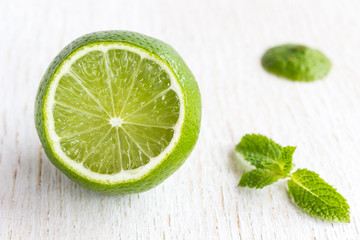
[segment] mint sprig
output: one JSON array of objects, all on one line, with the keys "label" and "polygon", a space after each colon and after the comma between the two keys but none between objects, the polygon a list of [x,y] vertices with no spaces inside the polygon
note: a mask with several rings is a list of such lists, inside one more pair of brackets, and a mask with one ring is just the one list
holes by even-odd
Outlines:
[{"label": "mint sprig", "polygon": [[236,147],[236,151],[242,155],[245,160],[256,168],[243,174],[239,183],[240,187],[262,188],[284,178],[290,178],[288,181],[288,192],[296,204],[306,212],[313,216],[332,221],[343,222],[350,222],[349,207],[344,197],[340,194],[330,185],[320,178],[318,174],[306,169],[300,169],[290,174],[293,167],[292,158],[294,152],[296,148],[291,146],[283,147],[276,143],[272,140],[260,134],[247,134],[242,138],[240,142]]}]

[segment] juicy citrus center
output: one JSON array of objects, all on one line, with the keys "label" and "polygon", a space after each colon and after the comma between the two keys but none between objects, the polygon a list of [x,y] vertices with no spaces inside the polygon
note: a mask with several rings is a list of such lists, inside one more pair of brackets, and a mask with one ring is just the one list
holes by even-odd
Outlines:
[{"label": "juicy citrus center", "polygon": [[141,52],[133,51],[128,47],[110,46],[102,46],[86,47],[73,56],[68,57],[67,64],[57,76],[54,82],[54,90],[50,95],[51,100],[50,117],[55,134],[53,138],[58,154],[70,164],[81,171],[88,171],[104,175],[114,175],[126,172],[136,175],[140,170],[145,172],[147,168],[153,167],[163,158],[176,142],[183,122],[183,114],[181,108],[181,91],[176,81],[166,65],[155,58]]},{"label": "juicy citrus center", "polygon": [[123,122],[123,120],[121,118],[117,117],[113,118],[111,118],[110,121],[109,121],[112,127],[121,127],[121,126]]}]

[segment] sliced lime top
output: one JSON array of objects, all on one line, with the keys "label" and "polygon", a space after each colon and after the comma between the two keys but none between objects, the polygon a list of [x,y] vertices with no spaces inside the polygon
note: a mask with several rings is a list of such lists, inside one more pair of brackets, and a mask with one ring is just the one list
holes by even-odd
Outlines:
[{"label": "sliced lime top", "polygon": [[150,53],[136,47],[118,43],[97,43],[84,46],[75,51],[61,64],[50,86],[50,90],[46,98],[45,109],[47,133],[52,142],[53,151],[70,167],[81,174],[105,181],[119,180],[140,177],[158,164],[172,149],[179,137],[184,115],[182,93],[175,76],[164,62]]}]

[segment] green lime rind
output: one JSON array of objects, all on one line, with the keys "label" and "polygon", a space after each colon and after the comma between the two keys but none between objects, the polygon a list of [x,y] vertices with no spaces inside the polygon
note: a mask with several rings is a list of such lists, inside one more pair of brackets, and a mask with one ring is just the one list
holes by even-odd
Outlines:
[{"label": "green lime rind", "polygon": [[271,48],[264,54],[261,60],[262,66],[269,72],[278,76],[286,78],[290,80],[297,81],[301,81],[308,82],[313,81],[318,79],[322,79],[327,76],[331,68],[331,62],[323,53],[318,50],[307,47],[302,45],[290,44],[286,44]]},{"label": "green lime rind", "polygon": [[[159,40],[134,32],[113,30],[115,31],[94,32],[83,36],[75,40],[65,47],[55,58],[51,63],[45,73],[42,79],[37,93],[35,107],[35,122],[37,131],[44,150],[50,161],[61,171],[71,179],[80,185],[90,190],[97,192],[111,194],[117,194],[136,193],[146,191],[154,187],[162,182],[179,168],[190,154],[195,145],[199,135],[201,118],[201,99],[198,86],[192,73],[178,53],[169,45]],[[141,177],[141,178],[118,183],[108,183],[89,179],[84,176],[79,174],[61,160],[53,150],[51,146],[45,124],[45,108],[44,103],[50,84],[60,65],[75,51],[85,45],[99,42],[108,43],[114,43],[118,42],[132,45],[152,53],[166,63],[176,76],[184,95],[184,123],[181,130],[180,137],[177,143],[170,153],[165,157],[159,165]]]}]

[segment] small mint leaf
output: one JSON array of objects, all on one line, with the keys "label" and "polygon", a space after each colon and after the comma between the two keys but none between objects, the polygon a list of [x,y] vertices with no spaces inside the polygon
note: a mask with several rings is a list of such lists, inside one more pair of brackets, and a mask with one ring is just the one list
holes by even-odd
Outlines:
[{"label": "small mint leaf", "polygon": [[344,197],[337,192],[335,188],[328,184],[315,173],[306,169],[298,169],[295,173],[291,174],[291,178],[288,183],[289,194],[297,205],[308,213],[312,215],[326,220],[342,222],[350,222],[349,207]]},{"label": "small mint leaf", "polygon": [[236,151],[240,153],[244,158],[244,159],[257,168],[265,168],[264,163],[268,162],[272,162],[279,159],[281,154],[282,148],[281,146],[270,139],[266,137],[259,134],[247,134],[242,138],[240,142],[236,147]]},{"label": "small mint leaf", "polygon": [[281,157],[281,162],[285,163],[284,164],[283,169],[283,176],[285,177],[289,174],[292,169],[294,165],[292,162],[293,153],[295,152],[296,148],[296,147],[289,146],[282,148]]},{"label": "small mint leaf", "polygon": [[243,187],[258,188],[262,188],[275,182],[279,179],[283,177],[280,175],[273,171],[268,169],[254,169],[254,170],[247,172],[244,174],[242,176],[238,186]]},{"label": "small mint leaf", "polygon": [[292,156],[296,148],[291,146],[283,147],[276,143],[271,139],[266,137],[259,134],[247,134],[242,138],[240,142],[236,147],[236,151],[240,153],[244,158],[247,161],[254,166],[259,169],[268,169],[273,171],[280,175],[286,177],[289,173],[293,167],[292,160]]}]

